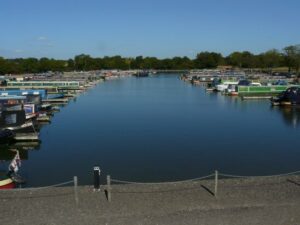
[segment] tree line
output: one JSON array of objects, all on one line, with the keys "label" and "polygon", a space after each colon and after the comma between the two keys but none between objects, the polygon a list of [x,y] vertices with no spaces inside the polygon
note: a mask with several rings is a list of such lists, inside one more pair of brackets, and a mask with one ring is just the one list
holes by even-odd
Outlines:
[{"label": "tree line", "polygon": [[205,69],[204,68],[212,69],[221,66],[232,66],[238,68],[259,68],[265,70],[272,71],[273,68],[280,67],[287,67],[289,72],[294,71],[299,74],[300,64],[300,45],[293,45],[285,47],[282,51],[274,49],[258,54],[254,54],[248,51],[238,52],[234,52],[225,57],[222,54],[214,52],[200,52],[193,60],[188,57],[177,57],[161,59],[154,57],[147,57],[139,56],[134,58],[117,56],[110,57],[106,56],[101,58],[94,58],[89,55],[83,54],[75,56],[74,59],[60,60],[45,58],[26,58],[6,59],[0,56],[0,74],[40,73],[50,71],[56,71],[60,72],[67,71],[86,71],[106,69],[118,69],[123,70],[140,69],[145,70],[149,69],[170,70]]}]

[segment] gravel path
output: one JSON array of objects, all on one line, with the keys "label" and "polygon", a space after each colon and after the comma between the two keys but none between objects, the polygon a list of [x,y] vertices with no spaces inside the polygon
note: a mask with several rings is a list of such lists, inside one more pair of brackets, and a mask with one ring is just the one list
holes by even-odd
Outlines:
[{"label": "gravel path", "polygon": [[146,185],[112,185],[112,202],[108,202],[104,191],[94,192],[91,186],[79,186],[79,205],[75,204],[73,187],[50,188],[44,190],[22,191],[0,191],[0,202],[1,224],[13,225],[17,224],[58,225],[70,224],[71,225],[118,224],[122,225],[127,224],[139,225],[146,224],[175,224],[234,225],[252,225],[256,224],[269,225],[300,225],[300,176],[288,176],[290,177],[274,178],[228,179],[219,181],[218,198],[213,197],[214,182],[210,180],[195,182],[176,184]]}]

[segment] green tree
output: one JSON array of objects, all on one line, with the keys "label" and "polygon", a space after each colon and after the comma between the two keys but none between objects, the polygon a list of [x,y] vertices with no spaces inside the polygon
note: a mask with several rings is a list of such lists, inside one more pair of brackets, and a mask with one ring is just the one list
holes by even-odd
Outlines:
[{"label": "green tree", "polygon": [[286,66],[288,66],[289,70],[290,73],[292,68],[294,68],[299,75],[300,61],[300,45],[294,45],[292,46],[288,46],[283,49],[285,61]]},{"label": "green tree", "polygon": [[75,68],[75,64],[73,59],[68,59],[67,62],[67,68],[66,66],[67,70],[68,71],[73,71]]},{"label": "green tree", "polygon": [[36,73],[39,72],[40,69],[39,64],[39,60],[35,58],[27,58],[22,60],[22,64],[21,65],[24,72],[32,73]]},{"label": "green tree", "polygon": [[91,58],[90,55],[81,54],[76,56],[75,56],[74,60],[75,66],[74,66],[76,70],[83,71],[85,71],[87,68],[89,62]]},{"label": "green tree", "polygon": [[220,65],[225,61],[220,53],[210,52],[202,52],[198,54],[194,62],[196,67],[201,69],[206,68],[215,68],[219,65]]},{"label": "green tree", "polygon": [[229,55],[227,59],[228,64],[229,64],[236,67],[245,68],[254,68],[257,63],[256,56],[255,56],[251,53],[249,51],[246,51],[242,52],[234,52]]},{"label": "green tree", "polygon": [[272,71],[274,67],[278,67],[282,64],[283,60],[283,56],[282,55],[278,50],[274,49],[272,49],[260,55],[261,65],[262,68],[267,68],[271,74],[272,72]]},{"label": "green tree", "polygon": [[41,58],[39,61],[39,72],[44,72],[51,71],[52,69],[51,61],[47,58]]},{"label": "green tree", "polygon": [[132,68],[135,69],[143,69],[143,63],[144,61],[143,56],[137,56],[132,62]]}]

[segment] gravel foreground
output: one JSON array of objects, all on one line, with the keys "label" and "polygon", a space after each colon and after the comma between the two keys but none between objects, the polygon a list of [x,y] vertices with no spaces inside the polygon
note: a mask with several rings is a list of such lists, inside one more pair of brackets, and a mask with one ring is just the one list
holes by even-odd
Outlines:
[{"label": "gravel foreground", "polygon": [[104,185],[100,192],[93,192],[93,188],[89,186],[79,186],[78,191],[79,202],[77,206],[75,200],[73,187],[50,188],[42,190],[0,191],[0,200],[1,224],[10,225],[20,224],[41,225],[92,225],[96,224],[113,225],[117,224],[124,225],[170,224],[174,225],[189,224],[218,225],[300,225],[300,175],[276,178],[263,178],[229,179],[219,180],[218,197],[213,196],[214,180],[209,180],[177,184],[141,185],[112,185],[111,203],[107,201]]}]

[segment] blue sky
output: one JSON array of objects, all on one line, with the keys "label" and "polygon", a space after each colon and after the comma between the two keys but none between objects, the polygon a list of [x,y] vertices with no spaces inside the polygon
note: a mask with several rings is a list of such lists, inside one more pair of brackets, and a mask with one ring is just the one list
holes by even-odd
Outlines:
[{"label": "blue sky", "polygon": [[196,53],[202,51],[216,51],[226,55],[233,51],[247,50],[257,53],[274,48],[280,49],[290,44],[300,44],[300,1],[296,0],[148,0],[0,0],[0,56],[9,58],[24,57],[49,57],[65,59],[72,58],[76,55],[83,53],[101,57],[106,56],[118,55],[135,57],[139,55],[154,56],[161,58],[179,56],[195,57]]}]

